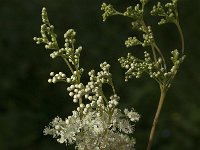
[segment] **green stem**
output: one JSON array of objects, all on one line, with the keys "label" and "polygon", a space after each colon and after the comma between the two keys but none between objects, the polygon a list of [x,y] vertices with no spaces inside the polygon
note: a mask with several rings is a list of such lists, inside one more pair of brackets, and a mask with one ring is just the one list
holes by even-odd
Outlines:
[{"label": "green stem", "polygon": [[156,61],[157,63],[157,59],[154,46],[151,44],[152,51],[155,63]]},{"label": "green stem", "polygon": [[166,70],[166,63],[163,55],[160,49],[154,41],[153,47],[154,46],[160,55],[163,61],[164,67]]},{"label": "green stem", "polygon": [[101,96],[102,96],[106,103],[107,105],[108,103],[108,101],[106,97],[103,92],[101,92]]},{"label": "green stem", "polygon": [[184,38],[182,30],[178,21],[176,21],[175,24],[176,25],[180,35],[181,40],[182,54],[183,56],[184,52],[185,46]]},{"label": "green stem", "polygon": [[112,88],[114,94],[116,94],[116,93],[112,79],[111,80],[110,84]]},{"label": "green stem", "polygon": [[158,106],[155,117],[154,118],[153,124],[151,130],[148,143],[147,150],[150,150],[152,145],[155,132],[156,127],[158,120],[158,119],[160,115],[160,114],[163,104],[167,90],[166,90],[165,86],[160,85],[160,89],[161,95],[160,93],[160,98]]},{"label": "green stem", "polygon": [[65,61],[71,72],[73,75],[73,70],[69,62],[66,58],[62,57],[64,61]]},{"label": "green stem", "polygon": [[80,65],[75,62],[74,52],[75,53],[74,43],[72,43],[73,56],[72,54],[73,57],[72,58],[74,62],[74,64],[76,71],[78,79],[77,78],[79,84],[80,83],[80,79],[79,66]]},{"label": "green stem", "polygon": [[[166,69],[166,62],[165,62],[164,56],[163,56],[162,52],[160,49],[157,45],[154,38],[154,42],[151,44],[152,50],[154,57],[155,60],[157,57],[156,57],[155,49],[156,49],[160,56],[160,55],[163,61],[164,67]],[[143,18],[142,18],[142,24],[145,27],[145,29],[147,32],[148,29],[145,23]],[[152,34],[154,35],[152,30]],[[156,48],[154,49],[154,48]]]}]

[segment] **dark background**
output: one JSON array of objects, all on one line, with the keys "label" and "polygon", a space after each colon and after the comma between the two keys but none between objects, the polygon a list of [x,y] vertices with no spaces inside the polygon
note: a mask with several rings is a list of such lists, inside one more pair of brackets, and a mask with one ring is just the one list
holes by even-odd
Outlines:
[{"label": "dark background", "polygon": [[[0,150],[58,150],[71,149],[63,144],[56,143],[56,140],[49,136],[43,136],[43,129],[54,117],[59,116],[63,118],[69,115],[71,111],[75,108],[66,90],[66,85],[61,83],[53,85],[46,83],[49,76],[49,72],[54,71],[56,72],[61,71],[68,73],[64,64],[60,59],[53,60],[49,57],[50,51],[45,50],[42,45],[36,45],[32,39],[35,36],[40,36],[41,15],[41,10],[43,6],[47,7],[48,12],[51,23],[55,25],[56,31],[59,37],[59,44],[63,44],[63,35],[67,29],[74,28],[77,32],[77,41],[78,45],[82,45],[85,50],[82,52],[81,63],[86,72],[82,79],[87,79],[87,72],[91,69],[99,69],[99,63],[106,61],[111,64],[114,83],[118,93],[121,97],[121,108],[129,107],[133,107],[141,114],[141,118],[140,122],[136,124],[136,130],[135,135],[137,142],[136,148],[139,150],[144,150],[146,146],[152,121],[158,101],[159,95],[159,89],[157,84],[146,76],[138,80],[133,79],[126,83],[124,81],[124,72],[117,61],[120,56],[125,56],[129,51],[139,56],[141,52],[140,48],[135,48],[125,49],[124,42],[128,36],[133,35],[129,19],[122,17],[116,17],[110,18],[106,23],[102,22],[100,6],[103,1],[99,0],[50,0],[46,1],[38,0],[0,0]],[[187,150],[200,149],[200,60],[199,38],[200,34],[200,1],[180,0],[179,5],[180,19],[185,38],[187,59],[181,67],[179,72],[173,85],[168,93],[159,121],[159,126],[157,129],[153,149],[158,150]],[[153,26],[157,41],[167,57],[172,48],[180,48],[180,43],[176,28],[172,24],[160,27]],[[116,6],[120,10],[125,10],[127,6],[131,4],[132,0],[110,0],[109,2]],[[156,24],[157,18],[150,19],[147,17],[149,24]]]}]

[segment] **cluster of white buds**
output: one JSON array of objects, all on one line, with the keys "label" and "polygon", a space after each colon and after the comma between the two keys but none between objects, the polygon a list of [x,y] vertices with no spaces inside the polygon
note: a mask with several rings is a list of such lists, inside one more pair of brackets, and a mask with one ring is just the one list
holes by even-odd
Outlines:
[{"label": "cluster of white buds", "polygon": [[65,47],[69,47],[69,44],[71,44],[75,43],[76,40],[75,39],[76,32],[72,29],[69,29],[64,35],[66,45],[65,46]]},{"label": "cluster of white buds", "polygon": [[80,70],[74,71],[73,70],[73,75],[72,73],[71,77],[66,78],[66,82],[70,84],[72,84],[77,83],[78,77],[79,76],[81,76],[84,70],[83,68],[78,69]]},{"label": "cluster of white buds", "polygon": [[52,59],[57,58],[55,57],[61,56],[61,55],[60,51],[55,51],[51,53],[50,56]]},{"label": "cluster of white buds", "polygon": [[96,75],[94,70],[92,70],[88,73],[90,77],[90,82],[88,82],[88,84],[84,86],[82,83],[79,83],[73,82],[73,77],[76,77],[76,75],[71,77],[72,78],[66,78],[66,81],[72,85],[67,88],[68,92],[69,90],[69,94],[72,98],[73,96],[73,102],[78,102],[78,100],[84,96],[84,98],[90,100],[88,101],[92,101],[91,104],[91,106],[96,106],[96,104],[100,106],[101,103],[103,103],[102,92],[102,84],[109,83],[110,83],[112,78],[110,73],[109,72],[110,65],[105,62],[99,65],[101,66],[102,71],[97,72],[97,75]]},{"label": "cluster of white buds", "polygon": [[83,84],[81,83],[77,84],[74,85],[73,83],[69,88],[68,86],[67,91],[69,91],[69,96],[73,97],[73,102],[76,103],[77,103],[80,98],[82,98],[82,97],[85,93],[85,88]]},{"label": "cluster of white buds", "polygon": [[[47,49],[51,49],[56,50],[58,49],[57,39],[56,41],[57,36],[54,32],[54,26],[50,24],[47,14],[46,8],[43,8],[42,11],[42,20],[43,24],[41,26],[41,35],[42,37],[40,38],[34,37],[34,42],[35,40],[37,44],[45,43],[43,44],[45,44],[45,48]],[[50,39],[47,38],[50,36]]]},{"label": "cluster of white buds", "polygon": [[70,62],[74,65],[79,65],[79,61],[81,50],[82,52],[82,48],[80,45],[78,48],[74,49],[74,43],[76,42],[75,37],[76,33],[73,29],[69,29],[64,35],[65,41],[65,48],[62,48],[65,50],[64,55],[68,58],[69,62]]},{"label": "cluster of white buds", "polygon": [[125,42],[125,46],[128,47],[134,46],[137,45],[142,45],[143,47],[148,46],[152,44],[154,40],[153,34],[150,26],[147,27],[147,28],[143,26],[142,26],[138,29],[143,32],[144,32],[143,37],[144,41],[142,42],[135,37],[129,37]]},{"label": "cluster of white buds", "polygon": [[159,1],[157,4],[158,5],[154,5],[152,11],[151,10],[151,15],[162,17],[161,20],[157,23],[160,25],[170,22],[174,22],[173,23],[177,20],[178,15],[177,17],[177,1],[179,0],[171,0],[173,1],[164,5],[166,7],[164,8]]},{"label": "cluster of white buds", "polygon": [[[56,138],[59,143],[76,144],[76,149],[82,150],[85,149],[97,150],[98,149],[106,149],[104,150],[114,149],[117,147],[122,150],[130,150],[134,148],[135,143],[135,139],[128,136],[128,134],[132,134],[134,132],[133,125],[129,122],[134,119],[139,121],[139,116],[135,115],[134,117],[133,112],[128,113],[129,118],[120,111],[117,107],[120,97],[115,94],[114,86],[112,80],[112,75],[109,71],[110,65],[106,62],[100,64],[101,71],[95,73],[94,69],[89,72],[90,81],[85,85],[81,82],[81,76],[83,72],[83,68],[79,68],[79,61],[80,53],[83,47],[74,48],[75,38],[76,32],[72,29],[70,29],[64,34],[65,42],[64,48],[59,48],[56,39],[56,35],[53,30],[54,28],[49,22],[46,10],[47,9],[43,8],[42,13],[42,20],[44,24],[41,26],[41,30],[42,38],[34,38],[37,44],[45,43],[45,49],[51,49],[56,50],[49,55],[53,58],[60,56],[66,63],[72,74],[71,77],[67,77],[62,71],[56,74],[53,72],[50,73],[51,78],[47,80],[50,83],[55,83],[59,81],[66,82],[70,84],[67,89],[69,96],[73,98],[73,103],[79,103],[75,111],[72,111],[72,115],[63,120],[61,118],[57,117],[45,128],[44,133],[45,135],[49,134]],[[105,21],[108,16],[116,14],[117,13],[111,5],[106,5],[105,2],[102,6],[102,10],[106,10],[103,16]],[[104,94],[103,87],[102,89],[103,84],[109,84],[112,88],[113,94],[108,101],[107,98]],[[135,7],[135,11],[138,11],[139,6]],[[46,38],[51,36],[51,39]]]},{"label": "cluster of white buds", "polygon": [[128,37],[128,38],[125,42],[125,46],[128,47],[129,47],[142,44],[141,40],[140,42],[136,37]]},{"label": "cluster of white buds", "polygon": [[133,76],[137,78],[139,78],[143,72],[147,71],[148,70],[152,70],[154,66],[153,62],[151,60],[149,53],[148,54],[145,50],[144,54],[145,58],[144,60],[141,60],[133,56],[129,53],[128,52],[127,58],[122,57],[117,60],[120,62],[122,68],[128,69],[126,70],[128,71],[124,74],[126,75],[125,77],[125,81],[129,81],[127,80],[129,79]]},{"label": "cluster of white buds", "polygon": [[110,66],[111,65],[107,64],[107,62],[102,63],[100,64],[100,68],[103,70],[97,73],[97,82],[105,83],[109,83],[111,79],[111,75],[112,76],[110,72],[109,71]]},{"label": "cluster of white buds", "polygon": [[134,19],[138,19],[142,17],[143,11],[143,10],[139,8],[141,7],[138,3],[134,8],[131,6],[127,7],[127,10],[122,14],[125,16],[130,17]]},{"label": "cluster of white buds", "polygon": [[[54,26],[50,24],[47,14],[46,8],[43,8],[42,11],[42,20],[43,24],[41,26],[41,36],[40,38],[34,37],[34,41],[38,44],[44,43],[46,49],[50,49],[54,50],[50,55],[51,58],[55,58],[59,56],[63,58],[68,65],[69,66],[67,67],[71,67],[69,63],[71,63],[76,69],[76,71],[79,67],[79,62],[80,54],[82,50],[82,47],[80,46],[77,48],[74,47],[75,42],[76,42],[75,38],[76,32],[72,29],[67,30],[67,31],[64,35],[65,42],[64,47],[65,48],[59,48],[57,41],[57,36],[54,32]],[[71,70],[72,71],[73,71],[72,67]]]},{"label": "cluster of white buds", "polygon": [[107,21],[105,20],[109,17],[117,14],[117,12],[110,3],[108,6],[106,3],[103,3],[101,6],[101,10],[105,11],[104,12],[102,16],[103,17],[103,21]]},{"label": "cluster of white buds", "polygon": [[158,16],[162,18],[158,24],[170,23],[174,23],[176,25],[180,35],[182,44],[182,54],[181,58],[178,54],[180,53],[176,50],[172,52],[172,58],[173,66],[168,70],[166,62],[161,50],[156,43],[151,27],[145,24],[144,17],[144,7],[148,0],[140,0],[141,4],[137,4],[134,8],[133,6],[127,7],[127,10],[123,13],[117,11],[116,15],[122,15],[133,19],[132,24],[133,29],[137,30],[143,34],[143,42],[136,37],[129,37],[125,42],[126,47],[129,47],[137,45],[141,45],[144,47],[151,46],[153,59],[151,59],[150,54],[144,51],[144,59],[139,59],[135,57],[130,54],[128,54],[127,58],[121,57],[119,60],[121,67],[126,69],[125,77],[125,81],[133,77],[139,78],[143,72],[148,73],[150,77],[155,79],[160,85],[164,85],[165,87],[169,87],[174,77],[175,76],[180,65],[183,61],[185,57],[184,54],[184,40],[182,30],[180,26],[178,17],[177,4],[178,0],[172,0],[168,3],[162,6],[160,2],[153,6],[153,10],[151,11],[151,15]]},{"label": "cluster of white buds", "polygon": [[65,81],[66,79],[66,75],[62,72],[58,72],[60,73],[56,74],[53,72],[51,72],[50,75],[52,78],[48,79],[48,82],[51,83],[55,83],[61,81]]},{"label": "cluster of white buds", "polygon": [[116,107],[119,103],[119,101],[120,97],[115,94],[116,95],[112,95],[110,98],[110,100],[108,104],[109,108],[111,108]]},{"label": "cluster of white buds", "polygon": [[[143,73],[147,73],[150,77],[156,80],[160,86],[161,96],[157,111],[154,120],[147,149],[150,149],[152,144],[152,138],[151,138],[154,133],[154,128],[156,125],[156,121],[159,115],[160,110],[162,107],[162,102],[164,101],[165,95],[173,80],[178,70],[180,65],[183,61],[185,57],[184,52],[185,47],[184,44],[184,39],[181,27],[180,27],[177,8],[177,0],[171,0],[171,2],[164,5],[164,8],[160,2],[153,6],[153,10],[151,11],[151,15],[159,16],[162,19],[158,23],[159,25],[167,23],[174,23],[176,26],[180,35],[182,56],[179,56],[178,49],[171,52],[172,56],[171,58],[173,65],[170,70],[166,63],[165,58],[161,50],[154,39],[154,36],[151,27],[145,24],[144,17],[145,19],[144,6],[150,0],[140,0],[141,5],[137,4],[134,8],[132,6],[128,7],[124,13],[118,12],[114,14],[126,16],[133,20],[132,25],[133,29],[137,30],[143,34],[143,41],[138,40],[136,37],[129,37],[125,42],[126,47],[129,47],[141,44],[144,48],[145,46],[151,47],[151,57],[149,52],[144,52],[144,59],[139,59],[133,56],[129,52],[127,58],[121,57],[119,60],[121,67],[126,69],[125,77],[125,81],[128,81],[129,78],[134,77],[139,78]],[[125,109],[124,113],[132,122],[138,121],[139,116],[134,110],[130,111]],[[131,132],[130,128],[123,128],[123,132],[127,133]],[[109,100],[109,107],[112,108],[113,106]],[[104,12],[103,18],[105,22],[105,14]],[[116,126],[120,128],[120,123]],[[112,125],[115,126],[116,124]],[[108,5],[111,6],[113,5]],[[112,15],[107,15],[110,16]]]},{"label": "cluster of white buds", "polygon": [[152,44],[154,40],[153,34],[150,26],[149,25],[145,31],[145,34],[143,34],[143,38],[144,40],[142,44],[143,47],[148,46]]},{"label": "cluster of white buds", "polygon": [[165,14],[165,11],[162,5],[161,6],[161,2],[158,2],[157,5],[154,5],[152,10],[151,11],[151,15],[161,15]]},{"label": "cluster of white buds", "polygon": [[167,71],[167,69],[163,67],[162,59],[160,58],[157,59],[157,61],[153,61],[151,58],[149,53],[145,51],[144,54],[144,60],[139,59],[133,56],[129,53],[128,52],[127,58],[122,57],[118,59],[121,65],[121,67],[126,69],[127,70],[125,74],[125,81],[127,81],[134,76],[134,77],[139,78],[142,74],[143,72],[148,73],[150,77],[155,79],[157,82],[168,85],[174,77],[177,72],[180,65],[183,61],[185,57],[186,56],[181,56],[180,58],[180,55],[177,49],[171,52],[172,55],[171,59],[173,63],[173,65],[170,70],[171,71]]},{"label": "cluster of white buds", "polygon": [[171,71],[172,74],[176,74],[178,69],[180,65],[184,60],[186,56],[185,55],[181,56],[180,55],[180,54],[176,48],[175,50],[171,52],[172,56],[171,59],[173,63],[173,65],[170,71]]}]

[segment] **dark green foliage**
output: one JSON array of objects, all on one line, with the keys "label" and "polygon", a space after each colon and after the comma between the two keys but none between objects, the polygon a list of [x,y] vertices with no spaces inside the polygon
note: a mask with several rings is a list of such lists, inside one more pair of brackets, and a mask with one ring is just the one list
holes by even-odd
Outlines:
[{"label": "dark green foliage", "polygon": [[[113,80],[121,99],[121,107],[134,107],[141,115],[141,119],[136,128],[137,150],[141,150],[145,149],[153,117],[156,109],[157,104],[156,100],[158,88],[153,81],[149,81],[147,77],[142,80],[136,80],[132,79],[130,83],[125,83],[123,78],[124,76],[117,59],[121,56],[125,56],[128,52],[134,51],[134,54],[141,55],[140,48],[126,50],[124,43],[128,36],[132,36],[132,32],[129,25],[129,20],[122,17],[115,17],[108,19],[107,23],[102,22],[100,7],[102,1],[86,0],[88,1],[72,0],[56,0],[42,1],[34,0],[30,1],[24,0],[19,1],[15,0],[1,0],[0,7],[0,103],[0,149],[3,150],[62,150],[66,149],[65,145],[59,144],[53,139],[42,134],[43,129],[55,116],[66,117],[73,107],[72,100],[68,95],[65,86],[57,85],[51,86],[47,81],[49,74],[52,70],[57,71],[64,70],[65,64],[59,61],[52,61],[43,47],[35,45],[32,39],[40,29],[40,13],[43,6],[47,7],[52,24],[54,24],[61,44],[63,40],[61,35],[69,28],[74,28],[78,33],[77,38],[78,44],[83,46],[83,50],[81,62],[82,66],[88,70],[96,69],[100,63],[106,60],[111,64],[111,71],[114,75]],[[199,92],[200,88],[200,59],[199,35],[200,1],[189,1],[183,0],[179,2],[180,21],[185,37],[187,58],[181,67],[175,81],[176,82],[169,91],[165,103],[159,122],[159,126],[155,137],[155,141],[153,149],[166,150],[171,150],[178,149],[185,150],[200,149],[200,131],[200,96]],[[175,39],[178,37],[173,26],[169,27],[165,27],[154,28],[155,34],[161,35],[162,38],[156,40],[163,45],[159,45],[165,50],[177,47]],[[110,2],[121,10],[125,10],[131,1],[116,0]],[[157,22],[156,18],[155,20],[149,20],[150,23]],[[83,76],[87,80],[87,75]],[[165,55],[170,52],[164,52]]]}]

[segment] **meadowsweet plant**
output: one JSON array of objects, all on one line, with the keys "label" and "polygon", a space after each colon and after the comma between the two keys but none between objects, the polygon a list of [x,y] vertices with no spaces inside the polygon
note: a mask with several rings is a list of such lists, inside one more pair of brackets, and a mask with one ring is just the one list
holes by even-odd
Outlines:
[{"label": "meadowsweet plant", "polygon": [[[112,79],[112,75],[110,72],[110,65],[106,62],[101,63],[100,66],[101,70],[99,71],[92,70],[88,72],[89,80],[87,84],[83,84],[81,81],[82,74],[84,73],[84,69],[80,65],[80,58],[82,47],[76,47],[76,41],[75,37],[76,33],[73,29],[69,29],[64,35],[65,43],[63,47],[58,46],[57,37],[54,31],[54,26],[50,24],[47,14],[46,8],[42,8],[42,14],[41,37],[33,37],[37,44],[44,44],[46,49],[52,50],[50,56],[52,59],[59,58],[63,59],[66,64],[67,68],[71,71],[71,75],[61,72],[57,73],[51,72],[48,81],[50,83],[64,82],[68,85],[67,90],[73,102],[77,104],[77,108],[72,112],[72,115],[62,119],[58,117],[54,118],[53,120],[44,130],[44,135],[52,135],[60,143],[65,143],[66,145],[75,144],[75,148],[79,150],[113,150],[117,149],[124,150],[133,150],[136,142],[135,139],[129,136],[129,135],[134,133],[134,123],[138,121],[140,117],[138,113],[133,110],[135,109],[130,110],[126,109],[123,111],[118,108],[120,98],[116,93]],[[105,84],[110,85],[113,93],[109,97],[105,95],[102,86]]]},{"label": "meadowsweet plant", "polygon": [[[178,13],[177,8],[177,4],[178,0],[172,0],[164,5],[159,2],[154,6],[150,12],[145,12],[145,6],[148,4],[149,0],[138,0],[138,4],[134,6],[130,6],[123,12],[118,11],[110,4],[103,3],[101,8],[104,12],[102,16],[103,16],[103,21],[106,21],[108,17],[116,15],[120,15],[128,17],[132,20],[132,26],[133,30],[142,34],[142,38],[136,37],[129,37],[125,42],[125,47],[132,47],[137,45],[141,45],[145,49],[144,54],[144,58],[138,58],[130,53],[125,57],[122,57],[118,59],[121,66],[123,68],[126,70],[125,75],[125,81],[128,81],[131,77],[140,78],[143,73],[146,73],[159,84],[160,88],[160,98],[158,106],[156,113],[151,130],[148,143],[147,150],[151,149],[153,139],[156,127],[160,113],[166,94],[169,89],[176,74],[179,68],[185,57],[184,52],[184,40],[182,30],[180,26]],[[181,43],[181,49],[175,48],[174,50],[170,50],[171,52],[171,58],[172,63],[168,65],[166,59],[171,59],[164,57],[163,52],[159,47],[157,43],[151,26],[146,23],[144,19],[144,13],[149,13],[153,16],[161,18],[157,25],[161,25],[169,23],[173,23],[177,29],[180,35]]]}]

